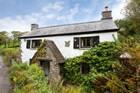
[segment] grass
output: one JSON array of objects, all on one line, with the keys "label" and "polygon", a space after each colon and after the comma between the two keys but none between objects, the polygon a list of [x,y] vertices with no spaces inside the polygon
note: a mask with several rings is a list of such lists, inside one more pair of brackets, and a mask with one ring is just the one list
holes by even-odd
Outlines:
[{"label": "grass", "polygon": [[20,51],[19,47],[12,47],[12,44],[8,44],[11,45],[9,47],[5,47],[5,45],[0,45],[0,56],[2,56],[5,64],[9,66],[10,65],[12,61],[18,61],[16,60],[20,59]]}]

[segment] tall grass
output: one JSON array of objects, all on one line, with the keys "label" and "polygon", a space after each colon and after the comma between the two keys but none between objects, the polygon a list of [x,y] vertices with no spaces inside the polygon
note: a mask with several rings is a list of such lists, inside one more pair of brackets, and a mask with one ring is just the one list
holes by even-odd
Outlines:
[{"label": "tall grass", "polygon": [[53,93],[49,87],[47,81],[47,79],[46,79],[44,74],[40,67],[39,67],[36,65],[35,64],[33,65],[28,66],[27,64],[21,64],[21,63],[19,64],[15,63],[11,66],[10,71],[10,79],[13,86],[13,93]]},{"label": "tall grass", "polygon": [[20,49],[18,48],[2,48],[0,51],[0,55],[3,56],[4,63],[9,66],[9,64],[10,66],[13,61],[19,62],[21,60],[20,57],[21,59],[20,53]]}]

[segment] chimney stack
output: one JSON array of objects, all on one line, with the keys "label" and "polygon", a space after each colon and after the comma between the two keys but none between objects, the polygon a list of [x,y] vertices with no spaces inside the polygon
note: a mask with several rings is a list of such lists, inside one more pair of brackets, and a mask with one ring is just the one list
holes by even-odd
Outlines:
[{"label": "chimney stack", "polygon": [[112,12],[113,11],[109,10],[108,6],[105,6],[105,9],[102,13],[102,20],[108,19],[112,19]]},{"label": "chimney stack", "polygon": [[31,31],[39,28],[39,25],[37,24],[31,24]]}]

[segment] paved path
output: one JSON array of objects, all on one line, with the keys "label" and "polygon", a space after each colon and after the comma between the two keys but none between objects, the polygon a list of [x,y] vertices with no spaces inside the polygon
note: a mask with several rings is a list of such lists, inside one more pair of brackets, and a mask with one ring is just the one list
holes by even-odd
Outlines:
[{"label": "paved path", "polygon": [[10,83],[8,77],[8,69],[3,62],[1,55],[0,57],[0,93],[11,93],[9,92],[10,90]]}]

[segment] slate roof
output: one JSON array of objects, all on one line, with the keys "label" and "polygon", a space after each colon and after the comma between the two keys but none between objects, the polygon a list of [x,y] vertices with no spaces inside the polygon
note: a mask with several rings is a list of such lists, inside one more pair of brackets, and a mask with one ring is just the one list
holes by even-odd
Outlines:
[{"label": "slate roof", "polygon": [[80,23],[70,24],[64,25],[52,26],[40,28],[34,30],[20,37],[21,38],[36,37],[51,36],[62,35],[75,34],[90,33],[95,33],[95,32],[97,33],[102,32],[117,31],[118,29],[118,28],[112,19],[107,19],[105,20],[95,21]]}]

